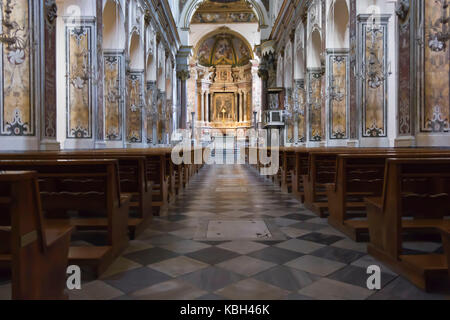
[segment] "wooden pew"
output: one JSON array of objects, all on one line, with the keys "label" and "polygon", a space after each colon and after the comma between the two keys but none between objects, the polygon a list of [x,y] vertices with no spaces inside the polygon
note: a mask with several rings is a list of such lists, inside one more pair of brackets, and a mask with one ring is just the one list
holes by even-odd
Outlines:
[{"label": "wooden pew", "polygon": [[148,226],[152,219],[152,193],[153,183],[147,179],[146,157],[142,156],[133,156],[125,153],[121,154],[116,152],[112,154],[104,151],[90,151],[70,151],[48,152],[35,152],[11,153],[6,153],[0,154],[0,159],[14,159],[19,160],[23,159],[30,160],[63,159],[113,159],[118,161],[121,192],[130,194],[132,197],[130,204],[131,209],[128,223],[129,225],[130,239],[134,239],[138,235]]},{"label": "wooden pew", "polygon": [[445,228],[444,226],[440,226],[439,229],[439,230],[441,233],[444,252],[447,258],[447,264],[449,267],[448,272],[449,270],[449,278],[450,276],[450,229],[449,227]]},{"label": "wooden pew", "polygon": [[326,185],[326,190],[329,214],[328,221],[330,225],[347,235],[355,241],[362,241],[367,240],[368,232],[368,223],[366,217],[366,208],[364,200],[365,197],[381,196],[383,185],[386,159],[392,157],[426,157],[430,158],[435,157],[449,157],[450,153],[443,152],[437,153],[416,152],[412,150],[408,152],[404,151],[395,152],[389,151],[384,153],[354,154],[339,154],[337,157],[337,166],[335,182]]},{"label": "wooden pew", "polygon": [[294,189],[294,185],[293,181],[295,168],[296,164],[296,155],[295,148],[289,148],[285,147],[285,148],[280,149],[281,160],[280,161],[281,185],[282,191],[287,193],[291,193]]},{"label": "wooden pew", "polygon": [[30,299],[66,299],[64,292],[70,239],[72,227],[66,226],[48,228],[42,213],[36,172],[21,172],[1,171],[0,179],[0,268],[11,268],[12,292],[12,299],[32,300]]},{"label": "wooden pew", "polygon": [[131,195],[121,193],[118,172],[118,165],[117,160],[0,160],[0,170],[31,170],[37,172],[43,209],[50,224],[58,226],[69,224],[79,230],[106,231],[106,246],[91,246],[71,247],[69,251],[69,260],[71,264],[91,266],[97,275],[101,274],[128,245],[128,215]]},{"label": "wooden pew", "polygon": [[[308,174],[302,176],[305,200],[305,207],[306,207],[321,217],[326,217],[328,210],[328,202],[326,190],[326,185],[335,182],[336,164],[338,154],[356,154],[379,153],[387,153],[391,152],[400,153],[433,153],[448,152],[450,149],[428,148],[327,148],[317,150],[309,149]],[[354,195],[358,196],[358,192],[354,192]]]},{"label": "wooden pew", "polygon": [[291,174],[292,187],[292,191],[295,197],[296,197],[303,203],[305,199],[304,196],[303,175],[304,176],[308,174],[309,163],[308,160],[309,156],[309,152],[304,148],[295,150],[295,161],[294,168]]},{"label": "wooden pew", "polygon": [[448,258],[443,254],[432,254],[410,255],[403,254],[402,245],[402,238],[407,228],[409,232],[420,232],[435,233],[438,229],[448,230],[450,226],[450,220],[443,218],[450,215],[450,158],[431,158],[427,159],[413,158],[393,158],[387,160],[383,188],[383,192],[381,197],[366,198],[370,238],[370,243],[368,247],[368,253],[407,279],[420,288],[429,291],[433,281],[448,274]]},{"label": "wooden pew", "polygon": [[328,205],[325,190],[326,184],[334,181],[336,168],[336,160],[338,153],[337,151],[324,151],[320,152],[311,152],[309,155],[308,166],[309,170],[308,174],[302,176],[304,196],[304,204],[306,208],[312,211],[321,217],[325,217],[325,213]]}]

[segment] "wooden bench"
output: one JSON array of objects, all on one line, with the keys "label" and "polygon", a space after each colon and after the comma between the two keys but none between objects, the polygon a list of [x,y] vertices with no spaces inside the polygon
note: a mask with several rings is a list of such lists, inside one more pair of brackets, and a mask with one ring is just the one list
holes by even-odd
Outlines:
[{"label": "wooden bench", "polygon": [[440,225],[439,230],[441,233],[444,252],[447,258],[447,264],[449,267],[449,278],[450,276],[450,228],[448,227],[441,226]]},{"label": "wooden bench", "polygon": [[337,157],[337,166],[335,182],[326,185],[326,190],[329,214],[328,221],[330,225],[347,235],[355,241],[365,241],[368,237],[368,223],[366,217],[366,209],[364,198],[378,196],[382,195],[386,159],[392,157],[444,157],[450,156],[450,153],[436,153],[416,152],[412,150],[408,152],[407,151],[361,154],[339,154]]},{"label": "wooden bench", "polygon": [[308,175],[309,165],[308,159],[309,157],[309,152],[303,149],[301,150],[295,150],[295,161],[294,168],[291,174],[292,178],[291,177],[292,185],[292,191],[295,197],[299,199],[303,203],[305,200],[304,195],[303,176]]},{"label": "wooden bench", "polygon": [[306,208],[312,211],[321,217],[325,217],[325,213],[328,205],[327,201],[325,188],[327,183],[333,182],[335,178],[337,151],[332,152],[311,152],[309,155],[308,166],[309,170],[307,175],[302,176],[304,196],[304,204]]},{"label": "wooden bench", "polygon": [[439,230],[449,230],[450,220],[443,218],[450,215],[450,158],[431,158],[427,159],[413,158],[394,158],[387,159],[382,196],[366,198],[366,202],[369,226],[370,240],[368,247],[368,253],[422,289],[429,291],[433,281],[448,274],[448,260],[444,254],[431,254],[409,255],[403,254],[402,242],[404,233],[408,228],[408,232],[435,233]]},{"label": "wooden bench", "polygon": [[118,161],[111,160],[0,160],[0,170],[31,170],[37,172],[43,209],[49,222],[54,226],[71,225],[80,231],[87,230],[105,233],[105,245],[97,246],[72,246],[69,251],[69,260],[71,264],[91,266],[97,275],[101,274],[123,250],[128,244],[128,215],[131,195],[121,193],[118,170]]},{"label": "wooden bench", "polygon": [[121,188],[122,192],[130,194],[132,197],[130,204],[130,214],[128,223],[129,225],[130,239],[134,239],[138,235],[148,226],[152,218],[152,193],[153,183],[147,179],[146,157],[142,156],[134,156],[124,153],[109,153],[105,151],[93,151],[89,152],[85,151],[61,151],[57,152],[34,152],[12,153],[4,153],[0,154],[0,159],[23,160],[70,159],[113,159],[118,161],[119,173]]},{"label": "wooden bench", "polygon": [[285,148],[280,149],[281,160],[280,161],[281,185],[282,191],[287,193],[291,193],[294,189],[293,176],[295,170],[296,160],[296,153],[294,148]]},{"label": "wooden bench", "polygon": [[[337,165],[336,161],[339,154],[357,154],[362,155],[370,153],[427,153],[440,153],[441,151],[448,152],[450,149],[428,148],[327,148],[326,150],[322,149],[317,151],[309,150],[308,169],[308,174],[302,176],[303,188],[304,188],[305,206],[318,215],[323,218],[327,216],[328,212],[328,202],[326,190],[326,185],[335,182],[335,177]],[[358,196],[357,191],[352,194]]]},{"label": "wooden bench", "polygon": [[66,299],[64,292],[66,280],[66,270],[68,263],[68,253],[72,227],[68,226],[52,227],[48,226],[42,214],[37,176],[35,172],[20,172],[0,171],[0,268],[10,268],[12,284],[12,299],[22,299],[26,300],[35,299]]}]

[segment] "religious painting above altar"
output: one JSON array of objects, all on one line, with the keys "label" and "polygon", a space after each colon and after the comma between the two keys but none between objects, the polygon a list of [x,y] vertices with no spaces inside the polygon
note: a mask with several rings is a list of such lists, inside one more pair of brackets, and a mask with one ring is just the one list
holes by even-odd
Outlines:
[{"label": "religious painting above altar", "polygon": [[234,103],[234,93],[215,93],[214,98],[213,121],[224,122],[236,122],[236,113],[234,112],[235,108]]}]

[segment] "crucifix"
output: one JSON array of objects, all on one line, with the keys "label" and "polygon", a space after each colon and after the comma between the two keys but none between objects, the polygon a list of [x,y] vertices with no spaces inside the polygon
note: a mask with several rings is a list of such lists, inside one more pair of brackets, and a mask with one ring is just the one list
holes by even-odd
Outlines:
[{"label": "crucifix", "polygon": [[224,107],[221,112],[223,115],[223,121],[225,121],[225,115],[226,111]]}]

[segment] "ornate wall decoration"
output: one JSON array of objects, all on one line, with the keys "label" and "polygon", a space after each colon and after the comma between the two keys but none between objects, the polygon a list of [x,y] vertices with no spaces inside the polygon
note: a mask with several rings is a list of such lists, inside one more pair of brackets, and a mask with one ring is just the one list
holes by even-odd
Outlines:
[{"label": "ornate wall decoration", "polygon": [[226,65],[241,66],[248,64],[253,57],[251,48],[249,46],[245,41],[231,34],[221,33],[201,41],[196,51],[196,56],[199,63],[204,66]]},{"label": "ornate wall decoration", "polygon": [[257,23],[258,21],[257,16],[252,12],[245,13],[197,13],[193,16],[192,23]]},{"label": "ornate wall decoration", "polygon": [[324,137],[323,129],[322,114],[322,107],[323,103],[322,94],[322,79],[323,75],[321,70],[319,71],[313,71],[309,70],[308,73],[309,85],[308,94],[309,116],[309,141],[322,141]]},{"label": "ornate wall decoration", "polygon": [[[423,132],[449,132],[450,102],[449,88],[450,82],[449,74],[450,70],[450,50],[436,50],[436,47],[432,40],[426,38],[424,48],[424,102],[421,109],[421,121],[420,130]],[[425,34],[432,34],[436,23],[441,17],[441,8],[439,4],[434,1],[424,1],[424,21]]]},{"label": "ornate wall decoration", "polygon": [[294,108],[297,113],[298,133],[297,142],[306,142],[306,96],[307,98],[305,87],[305,83],[303,79],[301,80],[295,80],[294,99]]},{"label": "ornate wall decoration", "polygon": [[383,19],[377,17],[377,21],[373,22],[370,17],[364,17],[360,20],[361,40],[362,38],[361,63],[362,75],[359,76],[362,83],[362,137],[387,137],[387,89],[385,77],[388,72],[387,59],[387,20],[385,16]]},{"label": "ornate wall decoration", "polygon": [[[33,36],[30,29],[32,19],[32,2],[27,0],[15,0],[11,2],[12,11],[9,13],[10,21],[14,24],[11,31],[18,40],[15,44],[2,46],[2,57],[3,81],[1,82],[2,98],[0,101],[1,112],[0,116],[1,122],[1,131],[0,135],[9,136],[35,136],[35,113],[33,100],[34,94],[33,86],[31,86],[33,78],[33,51],[29,49]],[[7,7],[3,4],[3,19],[5,19]]]},{"label": "ornate wall decoration", "polygon": [[209,1],[205,1],[201,4],[192,18],[191,23],[257,23],[258,19],[256,15],[252,10],[251,6],[244,0],[216,0],[218,1],[211,0]]},{"label": "ornate wall decoration", "polygon": [[122,140],[122,134],[123,102],[124,90],[122,81],[123,77],[123,55],[114,53],[105,53],[104,64],[104,69],[105,73],[104,80],[104,92],[105,114],[105,131],[107,140],[114,141]]},{"label": "ornate wall decoration", "polygon": [[127,141],[131,143],[142,143],[142,111],[143,105],[142,90],[143,74],[138,72],[138,73],[131,72],[128,76],[128,85],[127,83],[128,92],[127,121]]},{"label": "ornate wall decoration", "polygon": [[398,40],[399,59],[398,98],[398,134],[401,136],[407,136],[411,135],[413,131],[412,124],[412,108],[413,104],[412,95],[412,68],[415,68],[412,64],[411,49],[411,16],[409,15],[410,1],[408,0],[403,0],[398,2],[396,12],[399,17]]},{"label": "ornate wall decoration", "polygon": [[348,115],[349,101],[347,91],[348,93],[349,69],[349,59],[347,54],[329,54],[329,76],[328,80],[329,96],[329,127],[330,139],[348,139]]},{"label": "ornate wall decoration", "polygon": [[92,83],[93,56],[92,47],[93,49],[92,37],[94,26],[88,23],[77,26],[66,26],[66,45],[67,91],[66,95],[67,103],[67,130],[66,135],[68,139],[89,139],[93,138],[92,131],[93,103],[92,98]]},{"label": "ornate wall decoration", "polygon": [[157,142],[158,144],[162,144],[164,143],[165,123],[166,109],[165,111],[166,101],[166,93],[163,91],[158,90],[157,99],[157,114],[158,112],[157,121]]},{"label": "ornate wall decoration", "polygon": [[152,143],[153,141],[153,127],[154,121],[157,116],[156,104],[157,100],[157,93],[156,81],[147,81],[146,100],[146,106],[147,128],[147,143]]}]

